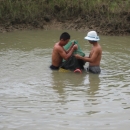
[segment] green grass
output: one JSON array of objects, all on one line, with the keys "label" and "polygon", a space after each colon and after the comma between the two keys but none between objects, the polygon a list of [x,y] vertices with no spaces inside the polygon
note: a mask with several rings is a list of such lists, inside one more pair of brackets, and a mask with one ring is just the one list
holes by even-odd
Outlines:
[{"label": "green grass", "polygon": [[48,15],[51,19],[56,19],[60,21],[71,20],[76,19],[80,17],[87,21],[94,20],[100,21],[99,25],[102,26],[106,26],[105,23],[109,23],[112,26],[116,26],[117,28],[120,26],[125,28],[125,24],[130,23],[130,0],[0,0],[0,24],[9,24],[32,23],[35,21],[45,20]]},{"label": "green grass", "polygon": [[0,3],[0,20],[5,21],[7,20],[14,21],[18,19],[22,22],[23,21],[28,21],[42,17],[46,15],[52,15],[52,16],[57,18],[58,19],[62,19],[64,16],[64,19],[67,19],[73,17],[77,17],[82,15],[89,14],[90,15],[94,13],[95,15],[97,14],[99,15],[106,14],[106,17],[110,17],[112,13],[119,13],[123,11],[130,12],[130,0],[123,0],[125,1],[117,0],[113,0],[115,1],[110,0],[106,1],[107,0],[1,0]]}]

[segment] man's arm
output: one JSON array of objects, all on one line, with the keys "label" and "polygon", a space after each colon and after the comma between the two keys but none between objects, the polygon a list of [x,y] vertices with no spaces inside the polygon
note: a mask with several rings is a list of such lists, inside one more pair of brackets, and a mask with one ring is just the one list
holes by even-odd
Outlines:
[{"label": "man's arm", "polygon": [[72,44],[68,50],[64,50],[67,52],[65,53],[69,53],[69,52],[73,47],[75,44],[73,42]]},{"label": "man's arm", "polygon": [[72,55],[73,51],[77,49],[77,45],[74,45],[67,54],[66,52],[65,52],[63,48],[59,48],[58,53],[59,51],[59,54],[62,58],[66,60]]},{"label": "man's arm", "polygon": [[88,62],[92,63],[95,62],[96,59],[98,55],[98,51],[94,51],[91,57],[90,56],[88,57],[83,57],[77,54],[74,56],[78,59],[80,59],[85,61]]}]

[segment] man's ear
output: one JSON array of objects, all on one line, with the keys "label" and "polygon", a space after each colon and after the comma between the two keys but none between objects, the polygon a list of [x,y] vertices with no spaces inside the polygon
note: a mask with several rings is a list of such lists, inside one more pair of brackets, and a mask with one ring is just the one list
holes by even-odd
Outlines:
[{"label": "man's ear", "polygon": [[61,39],[59,40],[63,41],[65,40]]}]

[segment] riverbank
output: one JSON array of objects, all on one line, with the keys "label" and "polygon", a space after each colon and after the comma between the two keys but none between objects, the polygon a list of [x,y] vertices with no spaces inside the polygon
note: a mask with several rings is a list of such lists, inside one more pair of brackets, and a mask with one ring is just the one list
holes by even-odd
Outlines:
[{"label": "riverbank", "polygon": [[111,36],[115,35],[119,36],[120,35],[124,36],[123,35],[127,36],[125,35],[130,35],[130,32],[123,30],[114,30],[113,28],[109,27],[105,27],[105,26],[101,28],[100,26],[97,26],[88,22],[89,23],[84,22],[83,20],[77,19],[75,20],[67,20],[63,22],[60,22],[56,20],[51,20],[53,21],[47,22],[47,23],[43,21],[44,22],[38,22],[37,24],[37,22],[33,24],[24,24],[20,23],[22,24],[6,25],[0,25],[0,33],[4,33],[9,32],[20,30],[26,30],[41,29],[45,30],[54,29],[63,30],[61,29],[65,30],[64,29],[80,31],[87,32],[91,30],[96,30],[99,34],[106,35],[111,35]]},{"label": "riverbank", "polygon": [[120,0],[110,1],[105,2],[102,0],[97,0],[99,1],[93,0],[90,1],[86,0],[87,1],[79,0],[49,0],[51,1],[45,0],[38,0],[40,1],[32,0],[28,1],[24,0],[4,0],[0,1],[0,33],[1,33],[9,32],[17,30],[34,29],[52,29],[50,28],[57,29],[61,29],[78,30],[87,32],[87,31],[91,30],[95,30],[99,33],[105,35],[130,35],[130,2],[129,0],[125,0],[121,1]]}]

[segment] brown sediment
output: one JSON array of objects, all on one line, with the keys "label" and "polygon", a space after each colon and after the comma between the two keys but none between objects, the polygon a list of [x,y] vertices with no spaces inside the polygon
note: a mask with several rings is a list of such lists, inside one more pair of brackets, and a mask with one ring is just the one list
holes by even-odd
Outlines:
[{"label": "brown sediment", "polygon": [[[99,21],[101,22],[95,20],[89,21],[87,21],[81,18],[77,18],[77,19],[70,20],[66,20],[62,21],[62,22],[55,19],[48,21],[36,21],[29,24],[22,23],[18,24],[17,23],[13,24],[1,24],[0,27],[0,33],[10,32],[18,30],[24,30],[41,29],[45,30],[54,29],[65,29],[70,30],[83,31],[87,32],[91,30],[95,30],[96,31],[100,34],[105,35],[130,35],[130,25],[128,25],[128,28],[120,29],[120,27],[113,26],[112,23],[106,23],[106,21],[105,20]],[[102,25],[99,24],[102,23]]]},{"label": "brown sediment", "polygon": [[[17,30],[24,30],[41,29],[45,30],[52,29],[65,29],[70,30],[83,31],[87,32],[91,30],[95,30],[96,31],[100,34],[105,35],[130,35],[130,16],[127,16],[128,20],[128,22],[125,22],[123,25],[121,22],[114,20],[116,21],[110,21],[108,22],[104,19],[101,20],[100,18],[88,18],[91,20],[86,20],[85,18],[81,18],[81,17],[70,20],[65,20],[61,21],[56,19],[51,19],[47,18],[43,20],[36,20],[30,23],[24,23],[16,24],[18,23],[12,24],[8,23],[2,24],[0,24],[0,33],[9,32]],[[118,22],[117,23],[117,24],[114,23]]]}]

